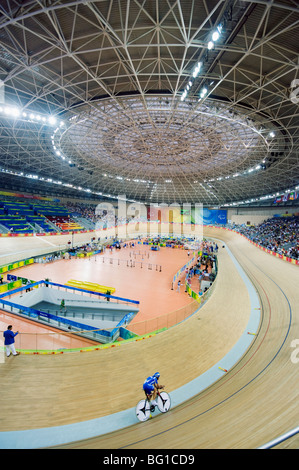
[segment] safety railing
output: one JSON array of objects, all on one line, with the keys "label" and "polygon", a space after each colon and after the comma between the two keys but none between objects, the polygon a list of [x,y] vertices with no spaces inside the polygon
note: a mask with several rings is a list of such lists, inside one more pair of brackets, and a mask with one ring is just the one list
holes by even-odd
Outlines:
[{"label": "safety railing", "polygon": [[[122,331],[121,339],[131,339],[140,336],[146,335],[172,327],[180,323],[185,320],[197,311],[205,302],[209,297],[211,293],[211,288],[201,296],[201,304],[196,300],[192,299],[187,305],[169,313],[139,322],[132,321],[130,324],[130,319],[127,315],[122,319],[122,324],[116,327]],[[90,346],[86,345],[86,339],[78,337],[78,334],[87,333],[85,331],[78,329],[77,332],[73,330],[60,332],[36,333],[20,333],[15,337],[16,345],[16,349],[21,349],[35,351],[49,350],[54,351],[58,351],[64,349],[85,348]],[[90,334],[96,333],[100,331],[99,329],[94,329],[89,331]],[[112,329],[107,328],[106,331],[112,331]],[[97,338],[90,338],[96,340]]]},{"label": "safety railing", "polygon": [[[124,334],[122,339],[129,339],[172,327],[180,323],[188,318],[202,306],[210,296],[216,283],[215,280],[209,289],[201,295],[196,294],[186,283],[186,289],[191,299],[190,303],[179,309],[163,315],[158,315],[154,318],[149,319],[138,322],[134,320],[129,324],[130,319],[126,318],[121,326]],[[71,332],[55,333],[27,333],[19,334],[16,338],[16,347],[21,349],[40,350],[51,350],[56,351],[62,348],[69,349],[84,347],[84,343],[83,339],[78,346],[79,339],[76,334],[81,334],[87,330],[86,325],[79,325],[76,332],[75,338]],[[92,292],[84,291],[81,295],[95,295],[99,298],[105,298],[110,297],[112,300],[126,303],[139,304],[139,302],[114,296]],[[182,274],[186,267],[194,263],[196,258],[195,254],[186,265],[175,276],[173,283]],[[88,333],[94,335],[89,337],[95,341],[99,338],[98,333],[100,329],[91,328]],[[66,286],[48,281],[45,284],[57,289],[66,288]],[[81,291],[81,289],[74,287],[68,287],[74,291]],[[0,303],[11,304],[3,300],[0,295]],[[29,287],[34,287],[44,280],[34,284]],[[16,308],[23,309],[23,306],[18,305]],[[73,333],[76,331],[70,324]],[[105,329],[112,332],[113,329]],[[15,292],[20,291],[17,288]]]},{"label": "safety railing", "polygon": [[285,441],[290,439],[294,436],[299,433],[299,426],[297,426],[297,427],[278,437],[259,447],[258,449],[270,449],[276,447]]}]

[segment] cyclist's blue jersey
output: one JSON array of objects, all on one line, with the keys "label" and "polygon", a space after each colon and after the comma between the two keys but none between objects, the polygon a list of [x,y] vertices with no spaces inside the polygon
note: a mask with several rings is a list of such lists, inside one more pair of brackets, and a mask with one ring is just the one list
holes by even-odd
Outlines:
[{"label": "cyclist's blue jersey", "polygon": [[158,379],[156,377],[152,376],[150,376],[144,381],[143,386],[143,390],[144,390],[146,394],[151,394],[154,390],[154,384],[156,384],[158,383]]}]

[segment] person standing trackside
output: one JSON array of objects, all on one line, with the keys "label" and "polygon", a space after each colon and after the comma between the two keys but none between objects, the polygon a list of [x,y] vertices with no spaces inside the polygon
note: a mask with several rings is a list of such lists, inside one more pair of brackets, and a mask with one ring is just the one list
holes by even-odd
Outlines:
[{"label": "person standing trackside", "polygon": [[64,299],[61,300],[60,308],[60,312],[64,311],[65,312],[66,312],[66,308]]},{"label": "person standing trackside", "polygon": [[15,356],[21,354],[18,352],[16,352],[14,344],[15,341],[14,338],[19,332],[13,333],[12,329],[12,325],[8,325],[7,329],[3,334],[5,341],[4,339],[4,344],[6,347],[6,353],[7,357],[9,357],[11,353]]}]

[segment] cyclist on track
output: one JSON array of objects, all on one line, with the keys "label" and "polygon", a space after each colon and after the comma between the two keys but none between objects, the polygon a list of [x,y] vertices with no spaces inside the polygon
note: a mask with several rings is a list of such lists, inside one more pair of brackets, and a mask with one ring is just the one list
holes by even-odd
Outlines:
[{"label": "cyclist on track", "polygon": [[151,403],[151,406],[156,406],[157,404],[156,400],[157,392],[158,390],[164,388],[164,385],[160,385],[158,384],[158,380],[160,376],[160,372],[156,372],[151,376],[146,379],[143,384],[143,389],[148,399]]}]

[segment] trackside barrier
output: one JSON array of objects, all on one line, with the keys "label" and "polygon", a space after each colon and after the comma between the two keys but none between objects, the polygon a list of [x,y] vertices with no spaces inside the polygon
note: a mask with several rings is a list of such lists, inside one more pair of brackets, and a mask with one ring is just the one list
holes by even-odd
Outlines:
[{"label": "trackside barrier", "polygon": [[[98,351],[106,349],[118,347],[127,343],[140,341],[154,337],[161,332],[167,330],[165,328],[152,332],[149,334],[139,336],[135,334],[131,333],[128,338],[122,337],[123,341],[119,342],[100,344],[95,345],[95,346],[71,348],[47,349],[23,349],[17,348],[18,352],[22,354],[28,355],[32,354],[49,355],[60,354],[74,352],[85,352]],[[70,336],[70,333],[64,332],[64,335]],[[0,347],[0,351],[5,349]],[[120,332],[123,330],[120,328]],[[25,332],[23,335],[27,335]],[[0,335],[2,332],[0,330]]]},{"label": "trackside barrier", "polygon": [[50,281],[38,281],[47,284],[48,285],[56,286],[60,288],[64,288],[69,290],[73,290],[101,297],[108,298],[111,300],[121,301],[122,302],[136,304],[136,305],[140,304],[140,302],[136,300],[129,299],[116,296],[112,295],[108,295],[103,293],[85,289],[82,289],[77,287],[59,284],[60,283],[54,283]]},{"label": "trackside barrier", "polygon": [[194,254],[193,256],[188,263],[187,263],[174,275],[172,283],[172,289],[173,291],[175,281],[180,277],[183,272],[185,272],[185,271],[189,266],[194,264],[196,260],[196,255]]},{"label": "trackside barrier", "polygon": [[24,291],[27,288],[32,288],[39,285],[43,284],[47,286],[49,285],[70,290],[74,290],[83,293],[91,294],[99,297],[110,298],[111,300],[115,300],[127,303],[131,303],[137,305],[141,303],[139,301],[106,294],[89,290],[82,289],[75,287],[52,282],[50,281],[40,280],[42,281],[32,282],[31,284],[14,289],[8,292],[6,292],[0,295],[0,299],[13,294]]},{"label": "trackside barrier", "polygon": [[[92,294],[99,296],[108,297],[115,300],[121,301],[126,303],[139,304],[139,301],[137,301],[91,291],[87,291],[82,289],[71,287],[48,281],[38,281],[25,286],[14,289],[8,292],[3,293],[0,297],[0,302],[4,308],[5,306],[10,307],[11,314],[13,313],[27,316],[34,320],[42,321],[52,325],[54,324],[59,327],[63,326],[72,331],[80,333],[83,336],[103,343],[115,341],[120,335],[120,328],[127,325],[135,314],[134,312],[127,313],[117,325],[110,332],[109,330],[97,329],[88,325],[77,322],[68,318],[61,317],[13,302],[4,299],[4,297],[10,296],[29,288],[38,287],[39,285],[54,286]],[[130,334],[123,333],[126,338],[131,335]]]},{"label": "trackside barrier", "polygon": [[29,258],[27,259],[8,264],[0,267],[0,274],[3,274],[12,270],[29,265],[34,263],[34,258]]},{"label": "trackside barrier", "polygon": [[272,448],[289,439],[299,433],[299,426],[292,430],[273,440],[257,448],[260,449],[268,449]]},{"label": "trackside barrier", "polygon": [[[130,322],[130,319],[134,316],[135,312],[128,313],[111,331],[102,329],[95,329],[94,327],[74,321],[73,320],[58,316],[35,309],[1,299],[2,306],[7,306],[11,308],[11,313],[15,313],[18,315],[24,315],[33,320],[37,320],[45,322],[49,325],[60,328],[64,326],[67,328],[68,332],[79,333],[85,337],[101,343],[113,342],[120,336],[126,339],[135,335],[131,332],[125,333],[123,326]],[[123,331],[121,333],[120,331],[121,326]],[[18,312],[12,310],[14,309]]]}]

